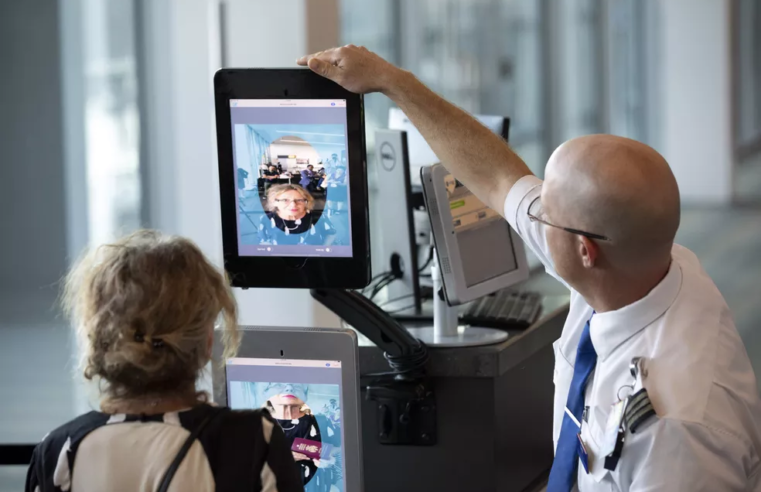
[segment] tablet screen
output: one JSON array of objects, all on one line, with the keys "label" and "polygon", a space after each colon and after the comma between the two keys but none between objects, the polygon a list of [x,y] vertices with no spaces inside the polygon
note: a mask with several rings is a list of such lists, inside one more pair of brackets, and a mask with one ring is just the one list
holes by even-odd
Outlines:
[{"label": "tablet screen", "polygon": [[250,409],[267,408],[284,431],[287,443],[292,452],[302,478],[306,492],[329,491],[344,491],[345,463],[341,453],[344,448],[341,388],[342,369],[340,361],[329,361],[286,359],[242,358],[232,358],[226,364],[228,400],[229,406],[234,409]]},{"label": "tablet screen", "polygon": [[488,207],[451,175],[445,175],[444,182],[449,200],[449,207],[452,218],[452,229],[459,248],[465,284],[468,288],[518,269],[518,264],[508,223],[495,211]]},{"label": "tablet screen", "polygon": [[352,257],[350,206],[346,99],[231,99],[230,104],[238,234],[238,255],[245,256]]}]

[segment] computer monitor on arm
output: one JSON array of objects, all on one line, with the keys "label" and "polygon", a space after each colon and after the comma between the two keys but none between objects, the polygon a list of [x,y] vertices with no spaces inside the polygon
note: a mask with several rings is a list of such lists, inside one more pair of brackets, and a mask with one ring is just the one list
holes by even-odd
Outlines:
[{"label": "computer monitor on arm", "polygon": [[434,295],[434,329],[416,329],[413,334],[429,344],[456,346],[479,345],[500,342],[508,337],[505,331],[487,328],[458,326],[458,313],[455,306],[478,299],[511,286],[528,278],[529,270],[524,246],[517,234],[497,212],[489,208],[455,178],[440,163],[421,169],[421,179],[433,237],[437,253],[432,268]]}]

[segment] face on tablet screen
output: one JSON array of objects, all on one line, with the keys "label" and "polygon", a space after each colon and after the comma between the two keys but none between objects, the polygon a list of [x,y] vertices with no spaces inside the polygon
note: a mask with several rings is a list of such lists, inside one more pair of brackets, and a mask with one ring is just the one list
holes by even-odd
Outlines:
[{"label": "face on tablet screen", "polygon": [[345,491],[343,453],[344,446],[342,429],[341,380],[341,363],[337,361],[235,358],[229,360],[226,366],[229,404],[234,410],[266,408],[282,428],[302,478],[306,492],[333,491]]},{"label": "face on tablet screen", "polygon": [[352,257],[349,180],[347,153],[347,116],[345,100],[283,99],[232,99],[230,103],[235,174],[239,256],[301,256]]}]

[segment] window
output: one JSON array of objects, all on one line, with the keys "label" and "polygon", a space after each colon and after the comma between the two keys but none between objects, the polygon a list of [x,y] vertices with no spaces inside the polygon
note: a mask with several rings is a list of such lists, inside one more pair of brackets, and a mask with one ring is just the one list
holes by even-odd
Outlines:
[{"label": "window", "polygon": [[[342,0],[342,41],[365,46],[415,74],[432,89],[469,112],[510,116],[511,120],[510,143],[534,171],[541,176],[547,159],[556,146],[570,138],[588,133],[610,132],[649,142],[654,132],[648,124],[649,87],[652,70],[649,54],[649,2],[630,0],[607,2],[600,0],[565,0],[561,2],[530,0],[421,0],[413,2],[390,0],[369,3],[358,0]],[[372,95],[367,98],[367,130],[370,143],[375,128],[387,127],[389,102],[384,96]]]},{"label": "window", "polygon": [[83,49],[85,141],[87,172],[89,240],[91,244],[100,244],[138,228],[141,222],[141,196],[138,88],[135,33],[135,0],[82,0],[82,45]]},{"label": "window", "polygon": [[758,147],[761,142],[761,5],[755,0],[737,0],[734,4],[734,30],[735,66],[736,90],[735,107],[736,145],[740,150],[740,154],[748,154],[743,148]]}]

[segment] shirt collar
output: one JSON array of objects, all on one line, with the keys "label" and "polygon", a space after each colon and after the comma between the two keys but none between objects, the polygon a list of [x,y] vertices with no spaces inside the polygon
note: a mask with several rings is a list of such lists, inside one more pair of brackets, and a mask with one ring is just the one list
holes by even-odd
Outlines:
[{"label": "shirt collar", "polygon": [[643,329],[664,314],[674,302],[681,288],[682,282],[682,271],[680,265],[673,259],[668,273],[655,288],[654,288],[643,298],[618,310],[595,314],[590,321],[590,335],[599,359],[603,360],[620,345]]}]

